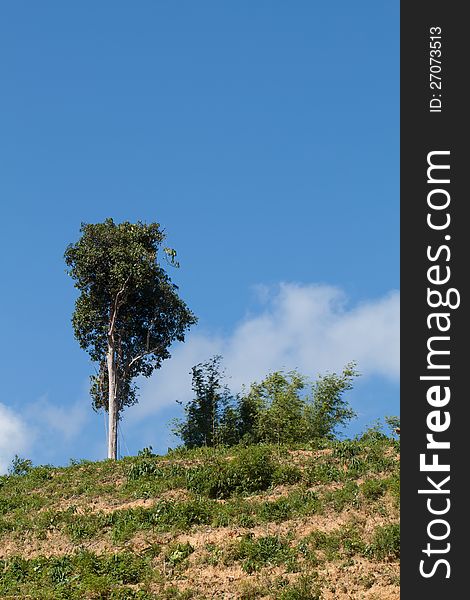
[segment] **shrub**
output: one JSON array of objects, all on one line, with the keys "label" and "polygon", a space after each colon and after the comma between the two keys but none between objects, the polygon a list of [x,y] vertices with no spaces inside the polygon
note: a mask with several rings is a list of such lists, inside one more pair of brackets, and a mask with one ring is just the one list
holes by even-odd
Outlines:
[{"label": "shrub", "polygon": [[276,522],[280,522],[289,519],[293,512],[293,507],[289,498],[278,498],[276,501],[266,502],[262,505],[259,515],[262,520],[269,522],[273,521]]},{"label": "shrub", "polygon": [[162,471],[155,462],[151,460],[147,458],[142,458],[133,463],[128,471],[127,476],[129,480],[135,480],[146,477],[154,476],[158,476],[162,474],[161,471]]},{"label": "shrub", "polygon": [[103,562],[103,570],[113,582],[121,584],[135,584],[139,582],[147,569],[147,565],[145,561],[137,555],[129,552],[118,553],[106,558]]},{"label": "shrub", "polygon": [[354,440],[346,440],[338,442],[334,443],[333,456],[339,458],[343,462],[351,461],[350,459],[357,456],[361,453],[362,449],[361,445],[358,441]]},{"label": "shrub", "polygon": [[379,526],[375,529],[372,541],[366,551],[367,554],[377,559],[398,559],[400,556],[400,528],[399,524],[390,524],[383,526]]},{"label": "shrub", "polygon": [[22,458],[17,455],[15,455],[10,466],[8,470],[9,474],[19,476],[27,475],[31,471],[33,467],[31,459],[26,459]]},{"label": "shrub", "polygon": [[299,482],[302,478],[302,472],[297,466],[293,465],[285,464],[281,464],[276,467],[273,476],[272,481],[273,485],[282,485],[293,484]]},{"label": "shrub", "polygon": [[325,493],[325,499],[327,503],[331,504],[336,511],[341,511],[349,506],[353,506],[357,507],[359,504],[359,486],[354,482],[347,482],[342,488]]},{"label": "shrub", "polygon": [[176,566],[178,564],[182,562],[190,556],[194,551],[194,547],[189,543],[179,543],[175,545],[170,547],[166,555],[166,559],[172,566]]},{"label": "shrub", "polygon": [[340,470],[337,465],[330,461],[326,462],[317,462],[312,465],[306,470],[305,477],[306,480],[309,485],[322,483],[323,484],[345,480],[345,475],[344,471]]},{"label": "shrub", "polygon": [[361,487],[362,493],[366,499],[371,500],[376,500],[382,496],[385,492],[387,488],[387,482],[383,480],[377,479],[369,479],[363,482]]},{"label": "shrub", "polygon": [[268,536],[254,539],[252,534],[246,534],[240,541],[235,549],[233,556],[236,560],[242,560],[242,567],[246,572],[251,573],[267,565],[274,566],[284,564],[291,570],[295,567],[295,552],[291,549],[286,541],[277,536]]},{"label": "shrub", "polygon": [[234,494],[249,493],[266,490],[272,484],[275,471],[275,466],[272,460],[270,450],[263,447],[254,446],[241,450],[232,461],[214,460],[212,464],[187,470],[187,486],[189,490],[211,498],[227,498]]},{"label": "shrub", "polygon": [[397,505],[399,505],[400,501],[400,479],[399,474],[394,474],[384,481],[390,491]]}]

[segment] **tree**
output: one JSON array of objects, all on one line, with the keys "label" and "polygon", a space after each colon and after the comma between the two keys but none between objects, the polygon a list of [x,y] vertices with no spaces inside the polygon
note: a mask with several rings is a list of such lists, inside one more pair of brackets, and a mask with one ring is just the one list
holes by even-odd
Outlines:
[{"label": "tree", "polygon": [[[102,408],[108,412],[109,421],[108,444],[108,458],[117,459],[117,424],[123,409],[137,402],[135,378],[140,375],[148,377],[170,356],[169,347],[175,341],[184,341],[185,331],[198,320],[176,293],[178,289],[160,263],[158,255],[166,235],[157,223],[148,224],[124,222],[117,225],[111,218],[102,223],[92,224],[83,223],[80,230],[82,235],[78,242],[69,245],[65,253],[65,262],[80,294],[76,301],[72,321],[75,336],[80,345],[97,365],[97,374],[91,377],[91,394],[95,411]],[[162,248],[168,263],[177,266],[175,250]]]},{"label": "tree", "polygon": [[[252,384],[248,393],[240,401],[238,407],[240,418],[240,430],[243,438],[252,443],[264,442],[280,444],[305,443],[317,438],[333,439],[339,429],[356,415],[343,396],[344,392],[351,389],[353,378],[359,375],[355,369],[355,363],[348,363],[340,375],[333,373],[319,376],[318,380],[311,384],[309,379],[295,371],[285,373],[278,371],[271,373],[260,383]],[[307,387],[312,390],[311,396],[307,391]]]},{"label": "tree", "polygon": [[191,448],[205,446],[211,447],[220,444],[229,444],[238,442],[236,433],[237,427],[237,418],[236,413],[230,405],[232,400],[229,389],[223,382],[223,372],[221,366],[221,356],[215,356],[205,362],[195,365],[192,369],[192,388],[195,396],[184,408],[186,417],[182,420],[176,420],[173,431],[182,439],[186,447]]},{"label": "tree", "polygon": [[[271,373],[260,383],[256,383],[252,385],[243,406],[248,417],[252,424],[251,428],[254,439],[258,441],[277,444],[304,441],[306,430],[306,424],[304,416],[305,410],[305,400],[301,395],[306,383],[306,379],[294,370],[286,374],[281,371]],[[251,407],[252,411],[246,411],[247,407]]]},{"label": "tree", "polygon": [[353,385],[353,379],[360,375],[356,370],[356,364],[352,362],[346,365],[343,370],[341,375],[334,373],[323,375],[314,383],[312,404],[309,408],[309,425],[311,438],[322,438],[333,439],[340,428],[344,426],[347,422],[356,416],[355,412],[343,397],[345,391],[352,389]]},{"label": "tree", "polygon": [[260,443],[281,444],[307,443],[317,438],[333,439],[339,429],[355,416],[355,412],[344,398],[344,392],[351,389],[353,378],[358,376],[353,362],[346,365],[341,374],[332,373],[320,376],[313,384],[310,379],[294,370],[289,372],[277,371],[270,373],[260,382],[252,383],[248,390],[235,397],[223,383],[220,363],[221,357],[217,356],[192,368],[194,397],[184,408],[186,418],[177,421],[173,430],[183,441],[186,447],[213,446],[219,444],[230,446],[240,443],[251,445]]}]

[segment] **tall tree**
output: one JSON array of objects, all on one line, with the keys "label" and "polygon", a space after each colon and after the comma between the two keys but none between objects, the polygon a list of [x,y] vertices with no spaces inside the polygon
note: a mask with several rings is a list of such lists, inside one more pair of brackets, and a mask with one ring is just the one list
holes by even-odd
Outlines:
[{"label": "tall tree", "polygon": [[[65,258],[69,273],[80,293],[76,301],[72,321],[75,337],[97,365],[97,374],[91,377],[91,392],[94,409],[106,409],[109,419],[108,458],[117,459],[117,425],[123,409],[137,402],[135,378],[140,375],[148,377],[170,356],[169,347],[175,341],[184,341],[184,333],[197,319],[177,293],[178,289],[162,266],[159,254],[165,235],[157,222],[149,224],[124,222],[117,225],[111,218],[102,223],[81,225],[81,239],[66,249]],[[175,250],[163,248],[163,254],[169,264],[177,266]]]}]

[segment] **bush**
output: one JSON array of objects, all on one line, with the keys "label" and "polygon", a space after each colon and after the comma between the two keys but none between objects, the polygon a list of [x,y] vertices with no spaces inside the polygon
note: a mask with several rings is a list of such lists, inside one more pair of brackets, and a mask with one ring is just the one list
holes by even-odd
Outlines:
[{"label": "bush", "polygon": [[127,476],[129,480],[136,480],[147,477],[154,476],[163,476],[162,468],[161,470],[156,463],[148,458],[141,458],[132,464],[128,471]]},{"label": "bush", "polygon": [[26,475],[32,470],[33,466],[31,460],[22,458],[17,455],[15,455],[10,466],[8,470],[9,474],[12,475],[21,476]]},{"label": "bush", "polygon": [[395,501],[396,505],[399,506],[400,500],[400,479],[399,474],[394,474],[385,481],[386,484]]},{"label": "bush", "polygon": [[255,446],[240,450],[233,460],[229,461],[218,459],[211,464],[191,469],[187,471],[187,486],[189,490],[209,498],[227,498],[235,494],[250,493],[266,490],[272,484],[276,467],[272,461],[270,449]]},{"label": "bush", "polygon": [[247,573],[251,573],[260,569],[265,566],[276,566],[281,564],[285,564],[289,570],[295,569],[295,552],[291,549],[286,541],[277,536],[268,536],[254,539],[252,534],[248,534],[241,539],[232,556],[237,560],[242,560],[242,567]]},{"label": "bush", "polygon": [[129,552],[123,552],[125,553],[115,554],[103,561],[103,571],[113,582],[121,584],[137,584],[142,578],[147,569],[147,565],[144,560],[137,555]]},{"label": "bush", "polygon": [[293,484],[299,482],[302,478],[302,472],[299,467],[292,465],[286,464],[282,464],[277,466],[273,474],[273,485],[282,485]]},{"label": "bush", "polygon": [[150,561],[129,552],[123,552],[110,555],[99,555],[86,551],[81,551],[67,556],[57,557],[39,557],[28,560],[16,557],[0,561],[0,594],[2,598],[27,598],[48,599],[53,598],[75,600],[86,598],[99,598],[111,600],[149,600],[154,597],[144,592],[121,586],[135,585],[142,582],[151,575]]},{"label": "bush", "polygon": [[189,543],[179,543],[175,545],[170,547],[166,555],[166,559],[172,566],[176,566],[178,564],[182,562],[190,556],[194,551],[194,547]]},{"label": "bush", "polygon": [[359,507],[359,486],[354,482],[347,482],[343,487],[326,493],[325,496],[325,501],[333,506],[334,509],[339,512],[350,506]]},{"label": "bush", "polygon": [[399,524],[389,524],[391,525],[379,526],[375,529],[373,538],[371,543],[367,549],[367,554],[377,559],[398,559],[400,556],[400,528]]},{"label": "bush", "polygon": [[345,473],[341,470],[332,462],[328,462],[318,462],[310,466],[307,470],[305,476],[306,480],[309,485],[316,484],[327,484],[327,483],[343,481],[345,477]]},{"label": "bush", "polygon": [[361,489],[362,493],[366,499],[371,500],[376,500],[382,496],[385,492],[387,488],[387,482],[383,480],[377,479],[368,479],[362,484]]}]

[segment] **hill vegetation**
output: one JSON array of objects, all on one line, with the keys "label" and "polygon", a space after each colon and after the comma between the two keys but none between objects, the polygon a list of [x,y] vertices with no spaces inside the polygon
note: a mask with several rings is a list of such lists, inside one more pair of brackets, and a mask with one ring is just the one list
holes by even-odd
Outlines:
[{"label": "hill vegetation", "polygon": [[98,462],[79,461],[62,468],[47,466],[32,467],[29,461],[16,459],[9,474],[0,478],[0,598],[133,600],[226,598],[245,600],[274,598],[282,600],[387,599],[399,598],[399,442],[374,427],[355,440],[318,439],[307,443],[239,444],[228,447],[177,448],[164,456],[155,456],[149,447],[134,457]]}]

